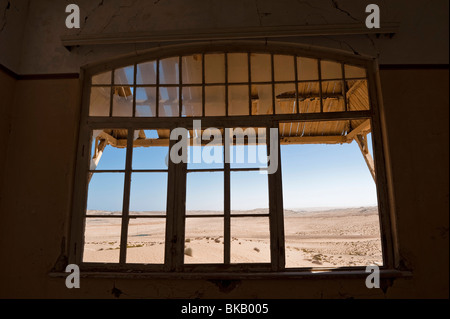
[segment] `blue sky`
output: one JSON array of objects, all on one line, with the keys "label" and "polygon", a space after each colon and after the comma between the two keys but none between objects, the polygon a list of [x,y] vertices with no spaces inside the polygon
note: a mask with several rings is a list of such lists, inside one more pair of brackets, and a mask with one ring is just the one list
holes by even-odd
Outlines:
[{"label": "blue sky", "polygon": [[[351,207],[377,205],[376,187],[357,144],[355,143],[339,145],[281,145],[281,164],[283,184],[284,209],[292,209],[315,207]],[[246,210],[268,207],[268,189],[267,176],[258,172],[232,172],[230,177],[231,187],[231,210]],[[130,211],[155,211],[166,210],[167,173],[132,173]],[[188,173],[187,186],[187,210],[223,210],[223,173]],[[89,185],[88,209],[115,211],[120,211],[122,207],[124,173],[95,173]],[[165,158],[167,154],[167,147],[150,147],[148,148],[135,148],[133,155],[133,169],[165,169]],[[107,146],[97,169],[125,169],[125,149],[119,149]],[[220,167],[224,164],[190,164],[188,168]],[[236,164],[236,167],[260,165],[262,164]],[[369,145],[371,150],[371,138],[369,134]]]}]

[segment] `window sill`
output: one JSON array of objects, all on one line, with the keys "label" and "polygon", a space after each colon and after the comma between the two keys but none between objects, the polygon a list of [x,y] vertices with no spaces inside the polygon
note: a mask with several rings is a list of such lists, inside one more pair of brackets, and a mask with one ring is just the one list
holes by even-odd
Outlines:
[{"label": "window sill", "polygon": [[[369,274],[363,269],[350,270],[330,269],[322,269],[318,270],[313,270],[274,272],[196,272],[135,272],[99,271],[80,271],[80,278],[102,278],[125,279],[180,279],[203,280],[230,280],[253,279],[307,279],[340,278],[365,278]],[[412,272],[408,271],[403,271],[392,269],[380,269],[380,278],[407,278],[412,277]],[[50,272],[49,276],[53,278],[67,277],[68,273],[64,272]]]}]

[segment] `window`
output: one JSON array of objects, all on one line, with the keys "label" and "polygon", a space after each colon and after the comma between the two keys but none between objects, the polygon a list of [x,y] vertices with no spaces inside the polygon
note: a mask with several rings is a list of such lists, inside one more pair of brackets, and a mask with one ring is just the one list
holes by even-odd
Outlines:
[{"label": "window", "polygon": [[[290,48],[289,53],[263,50],[259,48],[222,52],[198,47],[187,54],[144,56],[86,69],[84,110],[81,131],[71,239],[71,260],[85,269],[129,271],[190,272],[228,271],[285,272],[316,268],[358,267],[373,263],[387,267],[391,264],[388,210],[386,206],[387,190],[381,186],[384,170],[372,60],[348,56],[331,56],[326,52],[313,52]],[[183,162],[172,161],[172,153],[181,155],[185,150],[187,154]],[[176,133],[179,128],[185,129],[186,137]],[[371,140],[376,141],[373,153]]]}]

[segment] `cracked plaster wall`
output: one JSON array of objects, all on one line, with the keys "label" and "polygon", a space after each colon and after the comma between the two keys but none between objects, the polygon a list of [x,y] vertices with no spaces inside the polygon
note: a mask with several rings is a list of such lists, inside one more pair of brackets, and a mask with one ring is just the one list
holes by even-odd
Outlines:
[{"label": "cracked plaster wall", "polygon": [[[71,73],[79,73],[80,66],[158,46],[165,43],[83,46],[69,52],[62,45],[60,39],[63,35],[113,34],[117,33],[174,30],[232,28],[262,26],[332,24],[364,23],[366,16],[365,9],[366,5],[375,1],[329,0],[299,1],[289,0],[274,1],[266,0],[194,0],[190,1],[172,0],[76,0],[57,1],[53,0],[0,0],[0,63],[20,74]],[[294,37],[282,39],[269,39],[272,41],[281,40],[341,49],[377,57],[381,64],[428,64],[433,63],[448,64],[448,1],[414,1],[400,0],[390,1],[383,0],[374,2],[380,6],[381,14],[381,22],[400,22],[400,31],[392,38],[361,35],[353,36]],[[79,4],[81,11],[81,29],[65,29],[65,6],[70,3]]]}]

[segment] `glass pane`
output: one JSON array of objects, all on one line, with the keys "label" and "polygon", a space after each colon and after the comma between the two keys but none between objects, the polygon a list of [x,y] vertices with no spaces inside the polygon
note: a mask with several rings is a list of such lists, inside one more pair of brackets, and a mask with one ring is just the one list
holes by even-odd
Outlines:
[{"label": "glass pane", "polygon": [[338,112],[345,111],[345,104],[344,97],[342,93],[342,81],[323,81],[322,84],[323,112]]},{"label": "glass pane", "polygon": [[160,84],[178,84],[179,82],[179,57],[171,57],[173,58],[168,58],[160,60],[159,69]]},{"label": "glass pane", "polygon": [[110,85],[111,83],[111,71],[106,72],[102,73],[92,76],[92,84],[103,84]]},{"label": "glass pane", "polygon": [[124,185],[124,173],[93,173],[90,178],[88,189],[87,210],[87,215],[121,215],[122,209]]},{"label": "glass pane", "polygon": [[271,56],[268,54],[255,54],[251,53],[251,82],[267,82],[272,81],[271,66]]},{"label": "glass pane", "polygon": [[130,215],[166,215],[167,193],[167,179],[168,173],[132,173],[131,180],[130,203]]},{"label": "glass pane", "polygon": [[122,117],[131,117],[133,110],[133,93],[134,89],[132,87],[124,86],[117,86],[113,88],[113,108],[112,115]]},{"label": "glass pane", "polygon": [[274,71],[275,81],[294,81],[295,79],[295,75],[294,58],[293,56],[283,55],[274,55]]},{"label": "glass pane", "polygon": [[[169,142],[170,130],[141,130],[139,131],[135,131],[135,136],[138,135],[134,142],[132,165],[133,170],[142,169],[168,169],[168,164]],[[161,144],[161,140],[167,141],[165,146],[156,146]]]},{"label": "glass pane", "polygon": [[134,82],[134,66],[128,66],[126,67],[114,70],[114,84],[127,85],[132,85]]},{"label": "glass pane", "polygon": [[313,80],[317,80],[319,79],[318,74],[318,61],[315,59],[305,58],[301,57],[297,57],[297,64],[298,80],[300,81]]},{"label": "glass pane", "polygon": [[249,115],[249,87],[246,85],[238,85],[236,86],[229,86],[228,91],[228,115]]},{"label": "glass pane", "polygon": [[268,214],[268,174],[262,173],[258,171],[233,171],[230,173],[231,195],[231,214],[244,214],[248,213],[257,214]]},{"label": "glass pane", "polygon": [[[381,243],[377,204],[376,185],[358,146],[355,141],[349,144],[327,144],[281,145],[281,155],[283,190],[286,249],[286,267],[330,267],[363,266],[375,263],[382,266]],[[335,138],[345,135],[348,129],[348,121],[334,121],[330,122],[315,122],[304,128],[305,135]],[[369,133],[368,138],[368,148],[373,155]],[[360,124],[352,123],[353,128]]]},{"label": "glass pane", "polygon": [[159,117],[175,117],[179,116],[179,87],[159,87]]},{"label": "glass pane", "polygon": [[273,85],[252,85],[252,115],[273,114],[272,86]]},{"label": "glass pane", "polygon": [[238,218],[231,218],[231,224],[230,226],[231,236],[230,259],[231,263],[270,263],[270,242],[269,219],[268,217],[240,217]]},{"label": "glass pane", "polygon": [[283,114],[296,113],[296,91],[294,82],[287,84],[275,84],[276,106],[276,114]]},{"label": "glass pane", "polygon": [[110,105],[111,87],[91,87],[90,101],[89,116],[109,116],[110,110]]},{"label": "glass pane", "polygon": [[338,63],[330,61],[322,60],[321,63],[321,70],[322,80],[327,79],[338,79],[342,78],[342,67],[340,63]]},{"label": "glass pane", "polygon": [[205,116],[225,116],[225,86],[209,86],[205,88]]},{"label": "glass pane", "polygon": [[355,78],[366,77],[366,70],[363,68],[350,65],[345,65],[345,70],[344,70],[346,79],[347,78]]},{"label": "glass pane", "polygon": [[348,109],[349,111],[368,110],[370,109],[370,103],[369,99],[368,92],[367,80],[350,80],[346,81],[347,89]]},{"label": "glass pane", "polygon": [[125,168],[127,139],[128,131],[125,129],[106,129],[104,130],[95,130],[92,132],[91,147],[91,153],[90,170],[124,170]]},{"label": "glass pane", "polygon": [[99,262],[118,263],[120,254],[121,218],[86,218],[84,239],[83,262]]},{"label": "glass pane", "polygon": [[205,54],[205,83],[225,83],[225,54]]},{"label": "glass pane", "polygon": [[166,222],[165,218],[137,218],[129,220],[126,262],[131,263],[160,264],[164,264],[165,246],[165,238]]},{"label": "glass pane", "polygon": [[182,116],[185,117],[202,116],[202,87],[183,87],[182,90]]},{"label": "glass pane", "polygon": [[202,54],[194,54],[196,55],[186,56],[182,57],[182,83],[195,84],[202,84]]},{"label": "glass pane", "polygon": [[320,112],[320,99],[319,86],[319,82],[302,82],[298,84],[299,105],[299,109],[300,113],[316,113]]},{"label": "glass pane", "polygon": [[223,214],[224,210],[224,172],[191,172],[187,174],[186,199],[186,215],[211,214]]},{"label": "glass pane", "polygon": [[185,264],[210,263],[224,263],[224,240],[223,236],[224,228],[224,222],[223,218],[218,217],[216,218],[186,218],[185,233],[185,245],[184,260]]},{"label": "glass pane", "polygon": [[228,82],[232,83],[239,82],[248,82],[248,55],[245,53],[230,53],[227,58],[228,60]]},{"label": "glass pane", "polygon": [[151,61],[146,63],[138,64],[137,67],[137,74],[136,81],[138,85],[141,85],[156,84],[156,79],[157,65],[156,61]]},{"label": "glass pane", "polygon": [[136,117],[156,117],[156,87],[141,87],[136,89]]}]

